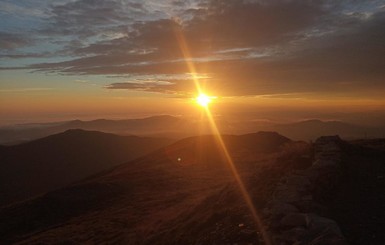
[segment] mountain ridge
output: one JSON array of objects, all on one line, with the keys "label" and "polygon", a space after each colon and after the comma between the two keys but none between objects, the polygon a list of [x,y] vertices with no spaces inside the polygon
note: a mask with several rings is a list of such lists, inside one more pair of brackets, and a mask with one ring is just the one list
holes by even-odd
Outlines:
[{"label": "mountain ridge", "polygon": [[103,170],[107,169],[127,161],[132,160],[173,142],[173,140],[162,138],[156,138],[132,136],[121,136],[108,133],[93,131],[87,131],[79,129],[72,129],[64,132],[49,136],[29,142],[14,146],[5,146],[0,148],[0,190],[2,194],[0,198],[0,205],[30,197],[40,193],[54,189],[79,180]]},{"label": "mountain ridge", "polygon": [[[87,130],[91,130],[124,135],[154,136],[178,139],[186,138],[190,136],[206,134],[210,132],[210,126],[208,122],[166,115],[145,118],[133,119],[112,120],[108,119],[99,119],[87,121],[77,120],[53,123],[41,124],[31,124],[0,128],[0,144],[15,144],[24,142],[76,128]],[[223,134],[234,134],[238,135],[261,131],[274,131],[293,139],[298,140],[314,140],[323,135],[329,135],[338,134],[343,138],[348,139],[385,136],[385,126],[372,127],[359,125],[336,120],[330,121],[324,121],[317,119],[312,119],[289,123],[277,123],[265,121],[263,123],[247,120],[236,122],[238,121],[221,120],[217,119],[217,126]]]}]

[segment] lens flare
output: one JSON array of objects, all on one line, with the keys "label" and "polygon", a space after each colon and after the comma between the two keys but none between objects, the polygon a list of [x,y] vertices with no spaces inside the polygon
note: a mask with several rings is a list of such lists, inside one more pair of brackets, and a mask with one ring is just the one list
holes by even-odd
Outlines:
[{"label": "lens flare", "polygon": [[264,225],[248,191],[245,186],[242,179],[226,146],[219,131],[208,105],[210,101],[210,97],[207,96],[202,93],[202,89],[198,77],[194,64],[191,60],[191,55],[185,38],[183,34],[181,26],[177,25],[174,30],[176,38],[187,65],[192,75],[195,86],[197,91],[199,95],[196,99],[198,104],[199,104],[204,108],[205,114],[208,119],[210,123],[211,128],[217,143],[222,152],[237,184],[246,204],[248,207],[253,217],[259,232],[261,232],[262,238],[264,240],[264,244],[268,245],[272,245],[272,242],[268,233],[265,229]]},{"label": "lens flare", "polygon": [[200,106],[205,107],[206,107],[211,103],[212,99],[212,98],[202,93],[202,94],[199,95],[196,99],[196,101]]}]

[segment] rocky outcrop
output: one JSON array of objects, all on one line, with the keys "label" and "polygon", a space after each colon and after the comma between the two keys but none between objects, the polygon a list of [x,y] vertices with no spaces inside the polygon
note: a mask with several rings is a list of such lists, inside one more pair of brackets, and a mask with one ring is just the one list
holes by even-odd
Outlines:
[{"label": "rocky outcrop", "polygon": [[337,183],[342,157],[341,145],[343,141],[337,136],[325,136],[318,138],[314,144],[314,160],[310,168],[303,170],[297,170],[289,173],[283,177],[277,185],[272,197],[264,211],[267,222],[275,244],[283,245],[294,244],[298,245],[303,244],[308,244],[319,245],[323,244],[334,245],[347,244],[345,239],[337,223],[333,220],[323,216],[325,208],[317,201],[323,198],[323,194],[326,190],[334,188]]}]

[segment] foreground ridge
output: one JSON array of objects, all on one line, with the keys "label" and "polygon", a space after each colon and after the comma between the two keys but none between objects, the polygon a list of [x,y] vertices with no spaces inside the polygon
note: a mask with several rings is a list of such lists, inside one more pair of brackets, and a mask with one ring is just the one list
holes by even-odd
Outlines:
[{"label": "foreground ridge", "polygon": [[324,136],[317,139],[314,145],[314,160],[311,166],[304,170],[299,170],[293,171],[281,178],[275,189],[272,197],[264,211],[267,222],[271,233],[276,244],[347,244],[346,240],[342,233],[340,228],[334,220],[323,216],[325,208],[315,200],[314,196],[319,196],[319,190],[323,190],[333,188],[336,183],[341,170],[342,152],[341,146],[344,142],[337,136]]}]

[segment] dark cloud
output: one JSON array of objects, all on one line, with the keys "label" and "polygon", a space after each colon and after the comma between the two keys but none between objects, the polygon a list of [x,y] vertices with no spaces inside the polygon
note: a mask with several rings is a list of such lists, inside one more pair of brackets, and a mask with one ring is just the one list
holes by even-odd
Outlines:
[{"label": "dark cloud", "polygon": [[84,47],[74,46],[72,51],[76,55],[83,55],[119,53],[140,50],[156,50],[161,58],[166,59],[181,57],[176,32],[180,32],[187,38],[191,53],[195,56],[208,55],[212,52],[227,48],[264,45],[270,45],[276,42],[288,41],[299,31],[307,28],[320,16],[325,13],[320,5],[314,5],[298,2],[290,4],[286,3],[280,4],[276,3],[270,4],[252,3],[240,1],[216,1],[216,6],[213,1],[205,10],[198,10],[192,11],[196,15],[190,20],[179,23],[174,19],[160,19],[152,21],[145,21],[135,22],[131,25],[121,25],[108,26],[114,22],[122,23],[129,20],[127,13],[123,14],[118,12],[122,7],[116,2],[109,3],[109,8],[104,8],[103,5],[99,6],[92,1],[82,0],[53,8],[52,26],[49,31],[53,33],[66,34],[93,35],[106,25],[112,30],[121,31],[126,36],[110,40],[97,42]]},{"label": "dark cloud", "polygon": [[173,80],[172,82],[168,81],[146,82],[134,82],[112,83],[104,88],[111,89],[117,89],[136,90],[140,91],[151,92],[171,94],[179,94],[177,95],[186,94],[190,94],[195,89],[194,84],[191,80],[179,80],[177,81]]},{"label": "dark cloud", "polygon": [[162,19],[154,21],[143,21],[134,23],[131,27],[132,30],[122,37],[111,40],[103,41],[92,44],[86,47],[74,49],[74,53],[82,55],[87,54],[128,54],[126,55],[155,51],[160,54],[162,59],[180,57],[181,53],[175,36],[175,31],[179,28],[181,28],[180,25],[173,20],[167,19]]},{"label": "dark cloud", "polygon": [[203,5],[205,10],[197,11],[196,16],[188,23],[189,27],[189,37],[199,37],[203,35],[202,41],[216,49],[238,47],[252,47],[264,45],[270,45],[290,40],[296,37],[298,33],[311,27],[323,16],[328,14],[327,10],[322,1],[242,1],[232,0],[228,1],[220,0],[215,0]]},{"label": "dark cloud", "polygon": [[[385,32],[383,27],[385,26],[385,12],[379,12],[365,19],[351,21],[355,24],[348,25],[331,34],[312,39],[305,43],[303,47],[293,55],[292,59],[288,60],[287,66],[297,68],[302,67],[304,71],[314,71],[314,76],[323,75],[324,80],[333,81],[352,82],[360,82],[365,83],[368,81],[377,81],[382,80],[385,74],[385,59],[383,58],[385,54]],[[305,78],[309,76],[302,76]]]},{"label": "dark cloud", "polygon": [[114,30],[116,26],[120,26],[125,23],[131,21],[139,14],[143,14],[144,9],[140,3],[136,3],[121,1],[116,1],[112,0],[108,1],[100,0],[79,0],[65,3],[65,4],[52,6],[48,14],[49,16],[47,20],[48,26],[40,32],[51,35],[74,35],[82,37],[87,37],[97,35],[101,32]]},{"label": "dark cloud", "polygon": [[31,58],[40,58],[47,57],[48,54],[42,53],[25,53],[21,54],[3,54],[5,55],[0,54],[0,58],[7,58],[14,59]]},{"label": "dark cloud", "polygon": [[12,50],[14,49],[23,47],[28,45],[32,43],[32,41],[28,38],[25,36],[18,34],[11,33],[5,32],[1,32],[0,30],[0,49],[5,50]]}]

